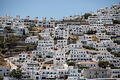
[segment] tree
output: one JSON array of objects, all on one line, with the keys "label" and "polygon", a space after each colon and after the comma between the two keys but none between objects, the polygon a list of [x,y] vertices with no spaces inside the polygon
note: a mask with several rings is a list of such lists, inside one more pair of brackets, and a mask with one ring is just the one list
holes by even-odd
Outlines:
[{"label": "tree", "polygon": [[17,36],[13,35],[6,35],[6,38],[5,43],[7,48],[10,49],[12,48],[17,44],[15,43],[21,39]]},{"label": "tree", "polygon": [[106,68],[106,67],[110,66],[110,63],[107,61],[99,61],[98,64],[98,66],[102,68]]},{"label": "tree", "polygon": [[32,43],[30,44],[26,44],[26,51],[31,51],[35,49],[36,48],[36,44]]},{"label": "tree", "polygon": [[112,52],[110,53],[116,57],[120,57],[120,52]]},{"label": "tree", "polygon": [[0,76],[0,80],[3,80],[2,76],[1,78]]},{"label": "tree", "polygon": [[93,16],[97,16],[95,13]]},{"label": "tree", "polygon": [[111,48],[107,48],[107,51],[110,52],[113,50]]},{"label": "tree", "polygon": [[120,74],[118,74],[118,78],[120,78]]},{"label": "tree", "polygon": [[9,33],[11,33],[15,30],[11,29],[11,26],[8,26],[3,29],[5,30]]},{"label": "tree", "polygon": [[50,31],[50,36],[53,37],[55,35],[51,32]]},{"label": "tree", "polygon": [[44,38],[40,35],[38,35],[39,40],[43,40]]},{"label": "tree", "polygon": [[85,19],[88,19],[89,16],[92,16],[92,14],[88,13],[86,13],[83,15]]},{"label": "tree", "polygon": [[15,42],[20,40],[20,37],[19,36],[11,35],[6,35],[7,39],[6,38],[6,42],[12,43],[16,43]]},{"label": "tree", "polygon": [[92,30],[88,30],[86,34],[95,34],[97,31]]},{"label": "tree", "polygon": [[117,20],[113,20],[113,24],[120,24],[120,21]]},{"label": "tree", "polygon": [[118,43],[116,44],[120,45],[120,40],[115,40],[114,43]]},{"label": "tree", "polygon": [[2,41],[0,41],[0,48],[5,48],[6,43]]},{"label": "tree", "polygon": [[21,79],[22,75],[22,70],[21,72],[20,68],[16,68],[18,69],[13,69],[10,73],[9,75],[11,75],[9,76],[17,79]]},{"label": "tree", "polygon": [[79,69],[88,69],[90,67],[84,66],[78,66]]},{"label": "tree", "polygon": [[65,62],[69,65],[67,66],[75,66],[75,62],[72,60],[68,60]]},{"label": "tree", "polygon": [[69,51],[65,53],[65,55],[69,55],[70,53],[70,49]]},{"label": "tree", "polygon": [[34,27],[33,26],[29,26],[27,27],[29,31],[35,31]]},{"label": "tree", "polygon": [[83,48],[92,50],[96,50],[94,47],[86,46],[83,45]]},{"label": "tree", "polygon": [[69,37],[67,40],[67,44],[76,44],[77,40],[78,39],[74,38]]},{"label": "tree", "polygon": [[75,66],[75,62],[67,62],[68,66]]},{"label": "tree", "polygon": [[6,47],[5,49],[1,49],[1,53],[3,54],[7,52],[7,51]]}]

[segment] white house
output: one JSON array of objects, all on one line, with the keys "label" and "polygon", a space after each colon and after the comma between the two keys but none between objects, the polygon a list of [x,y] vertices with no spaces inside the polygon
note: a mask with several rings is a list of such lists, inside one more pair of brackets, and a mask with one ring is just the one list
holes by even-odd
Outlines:
[{"label": "white house", "polygon": [[96,33],[96,37],[100,40],[110,40],[110,37],[112,36],[108,35],[104,34],[106,33]]},{"label": "white house", "polygon": [[82,29],[83,34],[84,33],[88,33],[86,32],[90,30],[90,25],[81,25]]},{"label": "white house", "polygon": [[25,43],[37,43],[38,39],[39,41],[38,36],[29,36],[31,37],[27,37],[25,40]]},{"label": "white house", "polygon": [[80,43],[78,44],[69,44],[69,49],[81,49],[83,45]]},{"label": "white house", "polygon": [[83,66],[91,68],[97,68],[98,66],[98,62],[92,61],[81,61],[77,63],[77,65],[82,66]]},{"label": "white house", "polygon": [[59,48],[63,48],[67,46],[67,40],[63,39],[65,40],[57,40],[57,42],[56,47]]},{"label": "white house", "polygon": [[108,25],[106,28],[107,32],[114,35],[119,35],[120,33],[120,25],[116,25],[118,24],[114,25]]},{"label": "white house", "polygon": [[9,76],[10,71],[10,67],[0,66],[0,77],[5,77]]},{"label": "white house", "polygon": [[82,42],[82,40],[85,41],[92,41],[93,40],[93,36],[95,35],[90,35],[84,34],[84,36],[79,36],[79,38]]},{"label": "white house", "polygon": [[48,40],[53,39],[51,38],[55,35],[52,35],[52,34],[48,32],[43,32],[45,33],[39,33],[39,35],[43,38],[41,39]]},{"label": "white house", "polygon": [[72,34],[80,35],[83,34],[82,29],[82,27],[77,25],[69,25],[69,33]]},{"label": "white house", "polygon": [[17,26],[12,29],[14,29],[16,33],[14,34],[19,35],[24,35],[29,33],[28,27],[27,29],[25,26]]},{"label": "white house", "polygon": [[72,67],[74,66],[69,66],[68,69],[69,67],[68,72],[68,79],[66,80],[78,80],[79,78],[80,76],[81,78],[81,75],[78,70],[79,69]]},{"label": "white house", "polygon": [[19,55],[19,61],[23,61],[27,59],[27,58],[31,56],[27,53],[22,53],[20,54]]},{"label": "white house", "polygon": [[55,32],[54,37],[57,38],[68,38],[69,37],[69,33],[68,29],[61,29],[57,27],[55,30]]},{"label": "white house", "polygon": [[110,69],[111,73],[111,78],[120,78],[120,69]]},{"label": "white house", "polygon": [[59,65],[60,64],[61,65],[66,63],[66,58],[64,52],[65,51],[58,50],[56,51],[55,52],[55,53],[53,57],[54,59],[54,63]]},{"label": "white house", "polygon": [[39,40],[38,43],[37,50],[48,50],[54,47],[54,41],[52,40]]},{"label": "white house", "polygon": [[111,60],[109,60],[109,63],[113,64],[115,67],[120,67],[120,58],[115,58]]},{"label": "white house", "polygon": [[96,68],[98,69],[93,68],[95,69],[91,68],[93,69],[85,69],[82,71],[83,73],[84,78],[90,79],[99,78],[110,78],[111,76],[110,70],[108,69],[104,69]]},{"label": "white house", "polygon": [[71,49],[70,51],[69,58],[77,62],[80,61],[91,61],[92,60],[88,55],[86,50],[82,49]]}]

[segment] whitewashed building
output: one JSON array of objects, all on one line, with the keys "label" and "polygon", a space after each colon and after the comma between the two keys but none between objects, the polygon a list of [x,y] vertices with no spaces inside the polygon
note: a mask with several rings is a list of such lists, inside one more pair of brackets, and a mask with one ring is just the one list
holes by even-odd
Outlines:
[{"label": "whitewashed building", "polygon": [[25,40],[25,43],[37,43],[38,39],[39,41],[38,36],[29,36],[31,37],[27,37]]}]

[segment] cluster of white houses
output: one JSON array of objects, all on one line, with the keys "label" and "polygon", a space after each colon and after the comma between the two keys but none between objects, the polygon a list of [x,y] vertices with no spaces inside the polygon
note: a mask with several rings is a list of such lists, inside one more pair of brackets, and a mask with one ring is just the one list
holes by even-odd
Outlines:
[{"label": "cluster of white houses", "polygon": [[[41,22],[36,18],[35,20],[31,20],[30,21],[29,16],[25,19],[19,19],[19,15],[17,18],[12,18],[8,16],[6,18],[0,17],[0,21],[3,25],[1,26],[5,27],[6,26],[10,26],[15,30],[17,35],[19,35],[28,34],[29,32],[26,26],[26,25],[30,25],[44,27],[44,28],[40,31],[39,36],[30,36],[26,38],[25,43],[36,43],[38,44],[35,50],[30,53],[29,54],[25,52],[13,57],[8,58],[11,63],[13,63],[11,67],[14,65],[15,66],[20,66],[21,69],[23,74],[22,78],[28,80],[26,79],[41,80],[52,80],[57,79],[64,80],[62,79],[73,80],[93,79],[96,78],[105,78],[109,80],[113,78],[120,78],[120,57],[117,56],[112,54],[113,53],[119,54],[120,56],[120,44],[114,42],[120,40],[120,4],[118,5],[114,5],[113,7],[109,8],[105,8],[101,9],[94,13],[96,15],[90,16],[89,15],[88,19],[84,19],[90,24],[75,25],[59,24],[55,24],[56,20],[52,19],[50,21],[46,21],[45,17]],[[114,66],[114,70],[113,68],[111,69],[109,65],[105,68],[101,68],[99,65],[99,61],[107,61]],[[70,17],[64,17],[65,20],[69,20],[74,19],[74,16]],[[0,69],[0,74],[2,73]],[[119,23],[115,23],[115,21],[117,22]],[[77,17],[76,15],[75,18]]]}]

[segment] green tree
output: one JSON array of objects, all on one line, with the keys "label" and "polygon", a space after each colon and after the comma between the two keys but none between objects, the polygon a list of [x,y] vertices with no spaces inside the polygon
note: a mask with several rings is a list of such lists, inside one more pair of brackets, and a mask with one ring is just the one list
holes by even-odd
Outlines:
[{"label": "green tree", "polygon": [[11,43],[15,43],[13,42],[19,41],[19,37],[14,35],[6,35],[6,39],[7,37],[6,42]]},{"label": "green tree", "polygon": [[68,60],[65,62],[69,65],[67,66],[75,66],[75,62],[72,60]]},{"label": "green tree", "polygon": [[67,62],[68,66],[75,66],[75,62]]},{"label": "green tree", "polygon": [[4,29],[8,30],[12,30],[10,26],[5,27]]},{"label": "green tree", "polygon": [[120,74],[119,73],[118,78],[120,78]]},{"label": "green tree", "polygon": [[94,47],[86,46],[83,45],[83,48],[92,50],[96,50]]},{"label": "green tree", "polygon": [[111,48],[107,48],[107,51],[110,52],[113,50]]},{"label": "green tree", "polygon": [[95,34],[97,31],[92,30],[88,30],[86,34]]},{"label": "green tree", "polygon": [[5,48],[6,43],[2,41],[0,41],[0,48]]},{"label": "green tree", "polygon": [[95,14],[93,15],[91,16],[98,16]]},{"label": "green tree", "polygon": [[113,24],[120,24],[120,21],[117,20],[113,20]]},{"label": "green tree", "polygon": [[0,80],[3,80],[2,76],[1,78],[0,76]]},{"label": "green tree", "polygon": [[22,75],[22,70],[21,72],[20,68],[16,68],[18,69],[13,69],[10,73],[9,75],[11,75],[9,76],[17,79],[21,79]]},{"label": "green tree", "polygon": [[112,52],[110,53],[116,57],[120,57],[120,52]]},{"label": "green tree", "polygon": [[27,26],[28,30],[31,31],[35,31],[34,26]]},{"label": "green tree", "polygon": [[12,30],[11,27],[12,26],[8,26],[3,29],[8,32],[9,33],[10,33],[14,32],[13,28]]},{"label": "green tree", "polygon": [[77,43],[77,39],[75,38],[71,38],[70,36],[67,40],[67,44],[76,44]]},{"label": "green tree", "polygon": [[118,43],[116,44],[120,45],[120,40],[115,40],[114,43]]},{"label": "green tree", "polygon": [[37,45],[38,44],[33,44],[35,43],[31,44],[33,43],[29,44],[26,44],[26,51],[31,51],[35,49]]},{"label": "green tree", "polygon": [[41,40],[45,39],[40,35],[38,35],[38,39]]},{"label": "green tree", "polygon": [[70,54],[70,49],[69,51],[64,54],[68,55]]},{"label": "green tree", "polygon": [[102,68],[106,68],[106,67],[110,66],[110,63],[107,61],[99,61],[98,64],[98,66]]},{"label": "green tree", "polygon": [[84,66],[78,66],[78,69],[88,69],[90,67]]},{"label": "green tree", "polygon": [[88,13],[86,13],[83,15],[85,19],[88,19],[89,16],[92,16],[92,14]]},{"label": "green tree", "polygon": [[51,32],[50,31],[50,35],[52,38],[54,34]]},{"label": "green tree", "polygon": [[10,49],[12,48],[17,44],[15,43],[21,39],[17,36],[13,35],[6,35],[6,38],[5,43],[7,48]]}]

